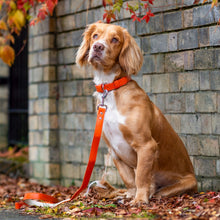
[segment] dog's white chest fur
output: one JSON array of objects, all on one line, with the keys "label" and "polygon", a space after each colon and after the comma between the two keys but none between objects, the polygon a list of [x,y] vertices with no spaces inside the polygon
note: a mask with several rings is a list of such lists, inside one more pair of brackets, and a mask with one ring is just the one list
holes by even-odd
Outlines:
[{"label": "dog's white chest fur", "polygon": [[136,157],[134,157],[134,151],[127,142],[119,128],[120,124],[125,124],[125,120],[126,120],[125,116],[121,115],[117,109],[114,97],[113,91],[110,91],[108,95],[105,100],[105,104],[107,105],[107,110],[105,116],[103,128],[103,131],[110,144],[113,149],[112,155],[118,157],[125,162],[129,163],[133,162]]},{"label": "dog's white chest fur", "polygon": [[[114,93],[114,91],[110,91],[104,101],[104,103],[107,107],[107,112],[106,110],[105,117],[103,127],[103,131],[105,135],[105,136],[113,149],[112,150],[112,156],[120,158],[122,160],[132,166],[136,166],[136,154],[133,149],[127,142],[124,137],[119,127],[121,123],[122,124],[125,125],[126,117],[121,114],[120,113],[117,108]],[[109,76],[104,76],[104,74],[100,74],[96,72],[94,79],[95,84],[107,83],[112,82],[115,76],[115,74],[107,75]],[[97,93],[96,91],[95,95],[97,99],[101,102],[103,93]]]}]

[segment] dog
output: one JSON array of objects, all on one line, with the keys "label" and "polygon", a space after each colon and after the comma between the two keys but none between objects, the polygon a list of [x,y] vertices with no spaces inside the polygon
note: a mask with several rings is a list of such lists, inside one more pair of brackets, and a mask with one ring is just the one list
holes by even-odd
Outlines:
[{"label": "dog", "polygon": [[[131,75],[136,75],[142,66],[143,60],[143,55],[134,38],[132,38],[126,29],[116,25],[98,22],[89,25],[83,35],[83,40],[77,52],[76,59],[76,63],[80,66],[90,66],[94,74],[94,83],[99,90],[95,94],[99,105],[103,100],[103,92],[106,92],[104,102],[107,107],[103,129],[103,136],[105,141],[110,149],[114,163],[127,189],[128,195],[133,197],[133,203],[148,203],[150,198],[154,196],[158,197],[179,195],[185,193],[192,193],[197,191],[197,182],[195,176],[193,167],[186,149],[183,143],[157,106],[154,105],[147,95],[131,77]],[[113,86],[112,90],[107,90],[108,85]],[[119,85],[114,88],[114,84]]]}]

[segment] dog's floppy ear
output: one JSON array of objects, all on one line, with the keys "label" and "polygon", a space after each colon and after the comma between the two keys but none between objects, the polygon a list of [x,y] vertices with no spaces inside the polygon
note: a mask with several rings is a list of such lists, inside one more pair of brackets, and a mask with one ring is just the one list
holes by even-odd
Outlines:
[{"label": "dog's floppy ear", "polygon": [[81,66],[85,66],[83,65],[87,64],[88,60],[88,56],[90,48],[90,44],[91,36],[94,31],[96,27],[96,26],[95,22],[94,24],[89,25],[83,34],[83,40],[77,52],[76,59],[76,63]]},{"label": "dog's floppy ear", "polygon": [[140,70],[143,63],[143,56],[139,47],[133,37],[131,37],[127,30],[124,30],[124,44],[122,48],[121,52],[119,56],[119,63],[122,68],[128,75],[137,74],[139,70]]}]

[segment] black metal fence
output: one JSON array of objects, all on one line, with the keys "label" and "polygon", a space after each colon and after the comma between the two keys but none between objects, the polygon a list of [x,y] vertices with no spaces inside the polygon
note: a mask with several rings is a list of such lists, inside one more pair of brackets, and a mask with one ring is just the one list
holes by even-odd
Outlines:
[{"label": "black metal fence", "polygon": [[9,145],[21,145],[19,144],[26,145],[28,142],[28,46],[27,42],[28,38],[28,28],[24,28],[20,35],[15,37],[15,43],[13,46],[15,51],[16,57],[14,63],[10,69],[9,86],[9,112],[8,110],[9,120],[8,141]]}]

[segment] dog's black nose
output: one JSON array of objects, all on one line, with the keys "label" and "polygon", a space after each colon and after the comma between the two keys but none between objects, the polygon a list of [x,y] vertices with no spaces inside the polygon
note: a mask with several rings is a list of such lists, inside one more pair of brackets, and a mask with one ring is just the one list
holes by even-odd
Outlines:
[{"label": "dog's black nose", "polygon": [[99,52],[99,51],[103,51],[104,49],[104,45],[101,43],[97,43],[99,42],[95,43],[93,47],[94,51]]}]

